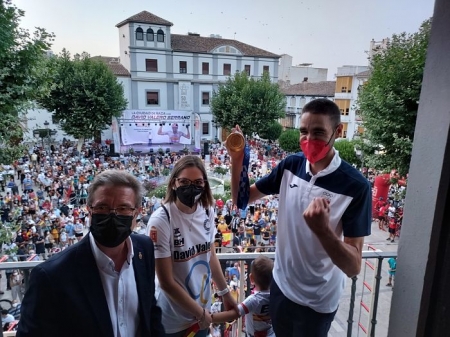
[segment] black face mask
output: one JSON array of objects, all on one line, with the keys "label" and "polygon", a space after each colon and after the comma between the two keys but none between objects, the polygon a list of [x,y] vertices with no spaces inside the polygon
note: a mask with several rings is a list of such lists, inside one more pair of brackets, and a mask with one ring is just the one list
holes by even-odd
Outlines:
[{"label": "black face mask", "polygon": [[190,186],[180,186],[175,190],[177,198],[181,201],[180,202],[187,206],[187,207],[192,208],[196,202],[197,202],[201,195],[203,191],[203,187],[199,187],[192,185],[188,185]]},{"label": "black face mask", "polygon": [[91,219],[91,224],[90,231],[97,242],[102,245],[110,248],[115,247],[121,244],[132,232],[131,228],[132,226],[133,216],[116,215],[113,213],[108,214],[92,214]]}]

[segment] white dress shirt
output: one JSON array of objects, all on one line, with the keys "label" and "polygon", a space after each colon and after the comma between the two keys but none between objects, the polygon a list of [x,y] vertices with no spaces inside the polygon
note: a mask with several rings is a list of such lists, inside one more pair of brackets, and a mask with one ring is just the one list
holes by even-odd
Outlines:
[{"label": "white dress shirt", "polygon": [[99,249],[91,233],[89,233],[90,242],[93,253],[100,275],[111,319],[114,337],[122,337],[139,336],[138,332],[140,320],[138,313],[138,296],[132,260],[134,253],[131,238],[128,237],[125,242],[128,249],[127,261],[123,265],[120,272],[115,271],[115,266],[113,261]]}]

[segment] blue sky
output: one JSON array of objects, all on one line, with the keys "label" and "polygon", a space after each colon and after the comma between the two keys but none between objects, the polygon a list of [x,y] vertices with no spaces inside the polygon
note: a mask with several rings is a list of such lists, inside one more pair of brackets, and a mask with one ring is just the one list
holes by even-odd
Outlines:
[{"label": "blue sky", "polygon": [[157,1],[127,0],[13,0],[13,3],[26,12],[22,22],[24,28],[33,29],[36,25],[56,34],[53,50],[57,54],[65,47],[72,53],[88,52],[92,55],[119,56],[118,30],[114,25],[144,9],[174,23],[171,29],[172,33],[183,34],[195,32],[205,36],[212,34],[218,34],[225,38],[233,38],[277,54],[288,54],[293,56],[293,64],[313,63],[313,66],[328,68],[328,78],[333,79],[338,67],[344,65],[367,65],[367,52],[371,38],[378,41],[395,33],[416,31],[422,22],[432,15],[434,0],[302,0],[239,0],[218,1],[208,0],[163,0]]}]

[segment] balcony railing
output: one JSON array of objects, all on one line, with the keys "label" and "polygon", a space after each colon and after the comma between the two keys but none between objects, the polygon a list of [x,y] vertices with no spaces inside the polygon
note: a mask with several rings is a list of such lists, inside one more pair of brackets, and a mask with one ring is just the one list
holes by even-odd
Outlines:
[{"label": "balcony railing", "polygon": [[[378,313],[382,315],[381,322],[387,322],[389,317],[389,310],[379,310],[380,289],[382,277],[383,260],[398,256],[396,252],[384,252],[376,250],[373,246],[369,246],[367,251],[363,251],[362,255],[364,262],[360,275],[353,277],[340,302],[340,306],[336,318],[346,316],[346,331],[339,325],[340,333],[336,336],[359,336],[362,332],[362,336],[383,336],[387,335],[387,327],[383,325],[383,329],[376,330],[379,320]],[[241,265],[241,270],[245,270],[245,263],[248,267],[254,259],[261,254],[273,259],[275,258],[275,253],[264,252],[262,253],[218,253],[217,255],[223,266],[228,261],[240,261]],[[19,269],[24,272],[25,286],[27,290],[30,270],[44,261],[25,261],[23,262],[4,262],[0,263],[0,270],[15,269]],[[244,290],[244,282],[240,282],[240,286],[241,302],[247,295]],[[240,332],[242,328],[240,319],[234,328]],[[248,293],[250,287],[250,279],[248,277],[246,287]],[[383,306],[390,303],[390,296],[388,301],[383,301]]]}]

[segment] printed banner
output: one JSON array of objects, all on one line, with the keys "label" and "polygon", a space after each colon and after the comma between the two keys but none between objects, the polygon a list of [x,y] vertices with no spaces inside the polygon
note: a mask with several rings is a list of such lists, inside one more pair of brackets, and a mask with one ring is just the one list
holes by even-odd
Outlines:
[{"label": "printed banner", "polygon": [[181,81],[179,83],[179,109],[182,110],[190,110],[192,109],[191,104],[191,98],[190,100],[191,95],[190,91],[191,91],[191,82]]},{"label": "printed banner", "polygon": [[120,133],[121,145],[147,144],[149,146],[160,144],[191,144],[191,127],[192,129],[191,119],[192,113],[188,111],[156,110],[125,110],[120,118],[118,118]]}]

